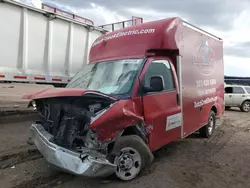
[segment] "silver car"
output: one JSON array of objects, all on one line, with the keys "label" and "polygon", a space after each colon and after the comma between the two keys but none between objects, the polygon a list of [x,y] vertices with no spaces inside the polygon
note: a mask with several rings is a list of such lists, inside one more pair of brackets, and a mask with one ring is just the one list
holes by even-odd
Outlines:
[{"label": "silver car", "polygon": [[229,109],[231,107],[238,107],[244,112],[249,112],[250,110],[250,86],[229,85],[226,85],[225,88],[225,105],[226,109]]}]

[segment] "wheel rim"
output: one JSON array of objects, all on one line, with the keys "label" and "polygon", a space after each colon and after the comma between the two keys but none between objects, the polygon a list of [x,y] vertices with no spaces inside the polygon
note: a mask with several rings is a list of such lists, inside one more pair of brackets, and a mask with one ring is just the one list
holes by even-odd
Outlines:
[{"label": "wheel rim", "polygon": [[250,103],[245,103],[243,107],[244,111],[249,111],[250,109]]},{"label": "wheel rim", "polygon": [[116,176],[121,179],[124,180],[131,180],[137,176],[141,169],[141,164],[142,162],[141,157],[138,151],[133,148],[129,147],[125,147],[127,148],[123,148],[120,152],[120,155],[115,157],[114,163],[117,165]]},{"label": "wheel rim", "polygon": [[209,135],[211,135],[213,131],[214,125],[214,118],[211,116],[209,119],[208,132]]}]

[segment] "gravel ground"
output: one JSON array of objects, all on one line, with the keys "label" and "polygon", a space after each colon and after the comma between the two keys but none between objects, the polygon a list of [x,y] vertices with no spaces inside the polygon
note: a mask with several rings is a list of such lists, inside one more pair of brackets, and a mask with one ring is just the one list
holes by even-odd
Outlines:
[{"label": "gravel ground", "polygon": [[130,182],[124,182],[114,179],[107,181],[103,181],[96,179],[89,179],[81,177],[77,177],[51,169],[39,153],[34,147],[27,144],[27,130],[31,123],[30,121],[15,123],[1,125],[0,140],[0,188],[31,188],[35,187],[42,188],[67,188],[71,187],[78,188],[90,188],[94,187],[113,188],[125,188],[132,187],[145,188],[149,187],[166,188],[209,188],[213,187],[218,188],[248,188],[250,184],[250,118],[249,114],[234,110],[226,112],[224,117],[218,123],[222,125],[217,128],[216,132],[212,138],[208,139],[203,139],[196,135],[192,135],[187,138],[168,145],[155,153],[155,160],[150,169],[141,173],[138,178]]}]

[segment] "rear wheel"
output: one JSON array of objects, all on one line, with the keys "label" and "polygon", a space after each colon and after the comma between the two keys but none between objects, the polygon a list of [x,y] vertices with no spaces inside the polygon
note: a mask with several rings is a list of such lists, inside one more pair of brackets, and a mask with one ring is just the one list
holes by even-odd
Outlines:
[{"label": "rear wheel", "polygon": [[117,168],[115,174],[118,178],[122,180],[127,181],[134,179],[140,172],[143,169],[147,166],[150,165],[153,159],[152,154],[145,143],[139,136],[134,135],[130,135],[128,136],[124,136],[119,138],[116,142],[112,152],[113,159],[111,159],[113,163],[117,165]]},{"label": "rear wheel", "polygon": [[244,104],[241,105],[241,111],[245,112],[249,112],[250,110],[250,101],[246,101],[242,103]]},{"label": "rear wheel", "polygon": [[212,111],[210,111],[208,120],[208,124],[203,127],[199,130],[201,136],[207,138],[211,137],[214,131],[216,122],[216,117],[214,112]]}]

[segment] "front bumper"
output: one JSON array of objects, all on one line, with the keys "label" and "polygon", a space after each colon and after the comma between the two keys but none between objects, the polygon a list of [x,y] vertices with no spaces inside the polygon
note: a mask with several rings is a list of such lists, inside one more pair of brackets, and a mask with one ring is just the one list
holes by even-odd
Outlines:
[{"label": "front bumper", "polygon": [[112,164],[107,160],[105,156],[99,153],[92,151],[86,150],[86,152],[78,153],[61,147],[51,142],[50,140],[53,140],[53,136],[45,130],[41,124],[32,124],[30,131],[31,137],[35,144],[38,149],[47,161],[54,166],[62,170],[76,175],[80,175],[90,177],[103,177],[108,176],[114,173],[116,169],[116,165]]}]

